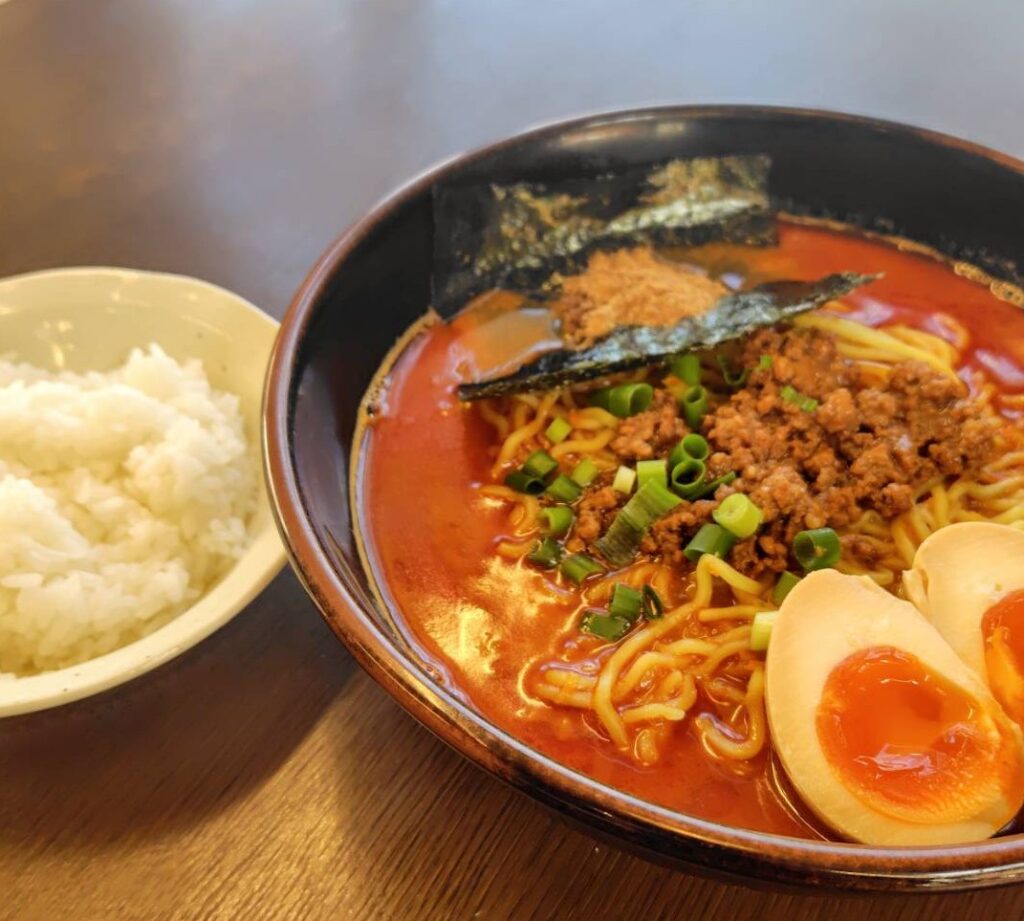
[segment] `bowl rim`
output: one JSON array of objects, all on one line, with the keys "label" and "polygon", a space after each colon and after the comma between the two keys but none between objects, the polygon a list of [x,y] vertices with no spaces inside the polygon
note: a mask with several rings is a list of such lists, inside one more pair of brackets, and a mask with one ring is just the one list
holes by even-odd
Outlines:
[{"label": "bowl rim", "polygon": [[494,725],[420,674],[418,665],[381,630],[337,576],[307,514],[291,453],[290,431],[293,385],[301,363],[300,344],[320,301],[352,252],[378,226],[455,167],[464,167],[509,147],[588,127],[669,117],[716,120],[743,117],[849,124],[975,155],[1024,176],[1024,160],[960,138],[898,122],[820,109],[737,105],[661,105],[610,111],[553,121],[436,162],[377,202],[327,247],[297,290],[285,316],[268,367],[264,400],[263,445],[272,505],[294,570],[333,631],[365,670],[408,712],[453,748],[488,771],[563,814],[650,856],[739,882],[758,881],[791,885],[825,885],[849,890],[890,891],[969,889],[1024,880],[1024,834],[968,844],[897,848],[801,839],[722,825],[652,804],[600,783],[537,752]]},{"label": "bowl rim", "polygon": [[[256,514],[264,513],[262,523],[244,554],[211,589],[175,618],[140,639],[82,663],[26,677],[0,679],[0,719],[58,707],[110,690],[154,669],[194,647],[240,613],[285,565],[286,555],[274,525],[265,470],[258,465],[263,493]],[[141,278],[215,298],[262,324],[276,337],[279,322],[236,293],[206,281],[181,274],[105,266],[74,266],[26,272],[0,279],[0,299],[7,290],[24,284],[91,279],[109,282],[111,288]],[[239,583],[238,573],[243,562],[252,570],[249,578]]]}]

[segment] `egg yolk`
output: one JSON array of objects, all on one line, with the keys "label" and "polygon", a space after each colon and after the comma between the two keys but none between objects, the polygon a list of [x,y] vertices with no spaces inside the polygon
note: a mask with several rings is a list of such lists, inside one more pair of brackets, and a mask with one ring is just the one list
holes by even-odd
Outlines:
[{"label": "egg yolk", "polygon": [[888,646],[860,650],[839,663],[827,678],[817,710],[817,732],[826,757],[846,788],[876,811],[910,821],[947,822],[971,818],[1001,798],[1017,763],[1010,740],[967,693],[924,665],[915,655]]},{"label": "egg yolk", "polygon": [[982,619],[982,632],[985,642],[985,659],[989,685],[994,695],[1012,719],[1024,725],[1024,591],[1016,591],[1003,598],[987,611]]}]

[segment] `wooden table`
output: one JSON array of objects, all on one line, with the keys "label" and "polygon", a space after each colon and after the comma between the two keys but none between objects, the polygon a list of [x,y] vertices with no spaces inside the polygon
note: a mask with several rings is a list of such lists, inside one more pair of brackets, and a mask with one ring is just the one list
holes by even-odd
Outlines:
[{"label": "wooden table", "polygon": [[[392,185],[441,156],[546,119],[595,109],[659,101],[756,101],[833,107],[911,120],[1024,154],[1019,45],[1024,29],[1024,3],[874,0],[853,4],[747,0],[648,3],[643,8],[588,0],[567,2],[247,0],[13,0],[0,6],[0,275],[58,265],[115,264],[188,273],[226,285],[280,317],[303,272],[332,237]],[[1024,888],[969,895],[856,901],[758,893],[675,874],[595,843],[464,762],[421,729],[361,672],[333,638],[289,572],[244,613],[200,648],[127,687],[81,704],[0,724],[0,918],[572,918],[873,919],[1021,917]]]}]

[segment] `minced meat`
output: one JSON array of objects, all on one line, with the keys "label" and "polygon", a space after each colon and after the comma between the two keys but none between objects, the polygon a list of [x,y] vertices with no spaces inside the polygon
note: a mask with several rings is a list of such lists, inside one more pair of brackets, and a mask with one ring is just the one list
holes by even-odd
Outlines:
[{"label": "minced meat", "polygon": [[[684,545],[724,497],[736,491],[746,494],[765,514],[758,535],[737,544],[730,559],[742,572],[754,576],[787,568],[793,536],[807,528],[848,526],[870,509],[889,520],[911,508],[915,489],[935,477],[955,477],[977,469],[995,457],[999,421],[979,413],[964,393],[961,383],[921,363],[908,362],[894,366],[883,390],[840,354],[832,336],[814,329],[790,328],[758,331],[744,342],[738,361],[752,370],[743,388],[716,403],[700,427],[713,451],[707,462],[709,478],[734,470],[739,477],[707,499],[683,504],[651,527],[640,548],[680,564]],[[670,393],[660,390],[651,410],[623,421],[610,447],[625,462],[665,455],[686,431]],[[590,548],[610,523],[623,500],[604,483],[581,499],[574,549]],[[870,559],[869,544],[850,535],[846,549]],[[808,409],[782,395],[787,386],[818,404]],[[758,368],[760,357],[771,356],[770,368]]]},{"label": "minced meat", "polygon": [[634,325],[655,327],[673,325],[684,317],[699,315],[709,310],[729,290],[721,283],[685,266],[666,260],[647,246],[610,252],[598,252],[591,256],[584,272],[562,279],[560,295],[551,308],[560,323],[560,334],[567,347],[575,349],[586,348],[618,327]]}]

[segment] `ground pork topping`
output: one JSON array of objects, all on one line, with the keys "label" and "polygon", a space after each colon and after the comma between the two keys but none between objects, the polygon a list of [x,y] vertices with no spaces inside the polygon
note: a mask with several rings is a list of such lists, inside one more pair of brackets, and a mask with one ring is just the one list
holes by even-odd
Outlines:
[{"label": "ground pork topping", "polygon": [[641,460],[666,455],[689,430],[679,414],[678,402],[674,395],[667,390],[659,389],[655,393],[650,409],[623,420],[610,447],[621,460]]},{"label": "ground pork topping", "polygon": [[[762,330],[747,339],[736,360],[742,367],[754,369],[741,389],[716,401],[700,427],[713,451],[707,462],[709,478],[736,471],[738,478],[703,501],[686,502],[654,524],[644,539],[640,550],[682,565],[684,545],[724,497],[737,491],[745,494],[764,511],[764,524],[755,536],[736,545],[730,561],[749,576],[787,569],[793,537],[806,528],[849,526],[868,510],[890,520],[912,507],[915,489],[932,479],[971,473],[992,460],[998,448],[999,421],[979,413],[959,382],[919,362],[895,365],[884,384],[841,356],[831,335],[807,328]],[[650,410],[623,421],[610,447],[624,463],[665,455],[686,431],[671,393],[661,388]],[[603,481],[582,498],[572,548],[594,550],[593,543],[606,529],[624,500]],[[846,538],[846,550],[870,562],[870,544],[853,536]],[[811,411],[792,401],[793,393],[818,401]],[[760,356],[771,356],[770,367],[759,367]]]},{"label": "ground pork topping", "polygon": [[588,347],[620,326],[671,326],[684,317],[702,314],[711,308],[728,290],[722,283],[658,256],[649,246],[608,252],[598,252],[591,256],[584,273],[563,278],[560,295],[551,308],[560,323],[561,338],[569,348],[579,349]]}]

